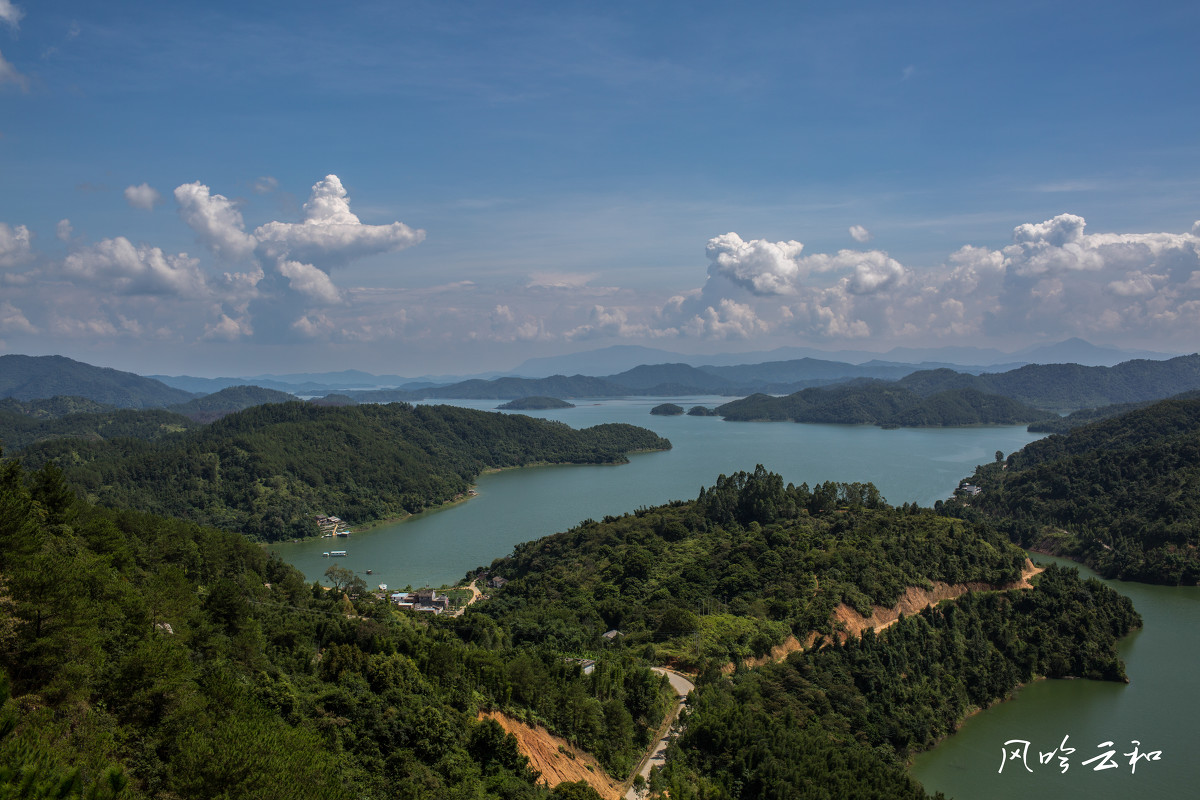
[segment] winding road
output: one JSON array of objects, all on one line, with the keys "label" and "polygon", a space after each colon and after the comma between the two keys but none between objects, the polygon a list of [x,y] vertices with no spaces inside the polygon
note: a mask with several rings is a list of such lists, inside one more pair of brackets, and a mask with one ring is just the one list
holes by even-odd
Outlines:
[{"label": "winding road", "polygon": [[[646,755],[636,773],[648,780],[652,767],[662,767],[665,760],[665,751],[670,741],[670,731],[685,703],[688,695],[695,687],[693,683],[681,674],[661,667],[653,667],[654,671],[666,675],[673,689],[679,697],[674,708],[666,717],[658,732],[658,739],[654,748]],[[639,800],[639,795],[636,789],[630,786],[625,794],[626,800]]]}]

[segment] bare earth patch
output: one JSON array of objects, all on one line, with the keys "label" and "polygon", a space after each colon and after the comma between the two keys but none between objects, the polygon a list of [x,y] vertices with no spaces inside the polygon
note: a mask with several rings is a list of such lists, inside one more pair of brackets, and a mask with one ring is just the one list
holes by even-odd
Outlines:
[{"label": "bare earth patch", "polygon": [[[870,616],[864,617],[851,606],[841,603],[835,608],[831,618],[838,641],[844,641],[850,636],[861,637],[865,630],[879,631],[895,623],[902,614],[909,616],[918,613],[927,607],[975,591],[997,591],[1034,588],[1029,579],[1044,570],[1027,558],[1019,580],[999,586],[980,582],[952,584],[932,581],[932,589],[908,587],[895,605],[890,607],[875,605]],[[818,635],[811,631],[802,642],[792,635],[764,656],[742,660],[742,664],[748,668],[785,660],[790,653],[811,648],[818,640]],[[735,664],[729,663],[721,670],[727,674],[734,672]]]},{"label": "bare earth patch", "polygon": [[590,785],[606,800],[618,800],[622,796],[621,785],[609,777],[597,760],[590,754],[575,748],[564,739],[554,735],[542,726],[531,726],[499,712],[492,711],[479,713],[479,719],[492,718],[516,738],[519,751],[529,759],[531,767],[541,773],[540,781],[553,788],[560,783],[584,780]]},{"label": "bare earth patch", "polygon": [[836,630],[840,627],[844,631],[837,634],[840,641],[844,641],[850,635],[861,637],[865,630],[879,631],[895,623],[902,614],[909,616],[918,613],[927,607],[975,591],[999,591],[1013,589],[1031,589],[1032,585],[1029,579],[1043,570],[1035,565],[1027,557],[1020,580],[999,586],[980,582],[949,584],[942,582],[932,582],[932,589],[908,587],[897,603],[893,607],[873,606],[872,614],[864,618],[852,607],[844,603],[840,604],[835,608],[832,619]]}]

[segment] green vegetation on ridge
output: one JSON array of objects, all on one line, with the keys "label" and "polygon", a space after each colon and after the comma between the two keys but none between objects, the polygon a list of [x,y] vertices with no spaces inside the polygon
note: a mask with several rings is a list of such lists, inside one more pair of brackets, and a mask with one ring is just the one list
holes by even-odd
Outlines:
[{"label": "green vegetation on ridge", "polygon": [[1007,398],[969,388],[948,390],[927,396],[921,396],[894,383],[861,382],[840,386],[807,389],[782,397],[758,394],[719,406],[715,412],[729,421],[789,421],[805,423],[872,424],[888,427],[915,427],[1026,423],[1046,417],[1047,413]]},{"label": "green vegetation on ridge", "polygon": [[269,541],[317,534],[314,514],[335,514],[353,525],[415,513],[461,495],[484,469],[544,463],[620,463],[630,451],[670,448],[670,443],[647,430],[624,424],[605,424],[578,431],[562,423],[523,416],[443,406],[376,405],[325,407],[296,402],[255,407],[223,418],[204,427],[151,441],[62,439],[28,446],[20,455],[34,467],[51,460],[60,464],[70,482],[102,506],[133,508],[240,531]]},{"label": "green vegetation on ridge", "polygon": [[14,460],[0,464],[0,797],[191,800],[240,797],[293,799],[362,797],[536,800],[565,797],[576,788],[552,792],[541,786],[513,741],[493,720],[477,721],[478,712],[492,709],[542,724],[594,753],[616,774],[627,771],[647,745],[672,697],[666,681],[620,653],[599,660],[590,676],[548,647],[510,648],[507,631],[485,619],[419,618],[373,597],[323,590],[240,535],[141,513],[98,508],[77,500],[52,465],[29,475]]},{"label": "green vegetation on ridge", "polygon": [[1105,576],[1156,583],[1194,584],[1200,581],[1200,398],[1186,397],[1169,400],[1034,442],[1010,456],[1006,464],[995,463],[979,467],[971,480],[983,490],[977,497],[945,504],[944,513],[991,521],[1020,544],[1082,560]]}]

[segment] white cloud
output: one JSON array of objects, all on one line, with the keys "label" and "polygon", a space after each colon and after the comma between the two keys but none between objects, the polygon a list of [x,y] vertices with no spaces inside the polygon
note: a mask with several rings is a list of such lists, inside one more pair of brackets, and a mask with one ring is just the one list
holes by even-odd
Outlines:
[{"label": "white cloud", "polygon": [[0,21],[6,23],[14,29],[19,28],[19,22],[24,16],[24,12],[9,0],[0,0]]},{"label": "white cloud", "polygon": [[244,223],[240,212],[232,201],[220,194],[212,195],[208,187],[198,182],[178,186],[174,191],[181,218],[198,236],[201,242],[219,256],[234,261],[246,258],[254,252],[257,242],[254,238],[244,232]]},{"label": "white cloud", "polygon": [[203,339],[232,341],[253,335],[253,329],[248,319],[244,318],[236,320],[221,312],[217,322],[205,326]]},{"label": "white cloud", "polygon": [[656,329],[700,337],[805,336],[823,340],[877,338],[882,342],[938,343],[988,337],[1008,343],[1039,337],[1105,335],[1131,340],[1185,343],[1200,336],[1200,230],[1200,224],[1187,233],[1088,233],[1083,217],[1067,214],[1014,227],[1011,244],[996,250],[968,245],[949,255],[945,264],[914,270],[878,250],[802,255],[800,242],[746,241],[733,232],[710,240],[708,278],[702,289],[676,297],[659,308]]},{"label": "white cloud", "polygon": [[364,256],[399,250],[420,243],[426,234],[423,230],[415,230],[399,222],[383,225],[365,225],[351,212],[347,193],[337,176],[331,174],[314,185],[309,199],[304,205],[302,222],[297,224],[275,221],[264,224],[255,230],[254,237],[261,245],[260,252],[272,258],[289,258],[316,264],[338,264]]},{"label": "white cloud", "polygon": [[64,218],[56,224],[56,236],[60,241],[67,242],[69,241],[73,233],[73,227],[69,219]]},{"label": "white cloud", "polygon": [[168,256],[159,248],[143,245],[135,247],[126,237],[107,239],[68,255],[63,264],[63,271],[70,277],[82,279],[109,288],[119,294],[134,294],[157,295],[172,294],[190,297],[201,297],[207,294],[203,275],[198,266],[198,261],[183,254]]},{"label": "white cloud", "polygon": [[682,325],[680,330],[689,335],[713,339],[745,339],[769,332],[770,326],[758,317],[754,309],[749,305],[736,302],[728,298],[722,298],[716,306],[709,306]]},{"label": "white cloud", "polygon": [[324,314],[311,312],[295,320],[290,327],[295,331],[306,338],[318,338],[331,332],[334,326],[333,322]]},{"label": "white cloud", "polygon": [[124,196],[129,205],[134,208],[150,211],[161,201],[161,194],[146,183],[138,185],[132,185],[125,188]]},{"label": "white cloud", "polygon": [[871,239],[872,235],[868,229],[861,225],[852,225],[848,230],[852,238],[861,243],[865,243]]},{"label": "white cloud", "polygon": [[29,87],[29,81],[28,77],[19,72],[16,67],[6,60],[0,51],[0,85],[7,83],[11,83],[15,85],[23,92],[28,91]]},{"label": "white cloud", "polygon": [[291,288],[305,295],[318,302],[329,304],[337,304],[343,301],[342,295],[326,273],[314,266],[300,262],[281,259],[278,265],[280,273],[288,278]]},{"label": "white cloud", "polygon": [[[855,255],[855,261],[853,275],[846,279],[847,290],[853,294],[866,295],[890,289],[903,282],[906,276],[906,270],[898,262],[879,251],[871,251]],[[851,251],[841,251],[840,256]]]},{"label": "white cloud", "polygon": [[22,224],[12,228],[7,223],[0,222],[0,267],[10,267],[28,261],[32,256],[32,236],[28,228]]},{"label": "white cloud", "polygon": [[0,332],[9,333],[23,333],[34,334],[38,333],[37,328],[32,325],[21,310],[8,301],[0,302]]},{"label": "white cloud", "polygon": [[775,242],[760,239],[745,241],[736,233],[731,232],[710,239],[706,249],[710,261],[709,275],[724,277],[758,295],[777,295],[795,293],[794,281],[802,275],[800,257],[803,245],[798,241]]}]

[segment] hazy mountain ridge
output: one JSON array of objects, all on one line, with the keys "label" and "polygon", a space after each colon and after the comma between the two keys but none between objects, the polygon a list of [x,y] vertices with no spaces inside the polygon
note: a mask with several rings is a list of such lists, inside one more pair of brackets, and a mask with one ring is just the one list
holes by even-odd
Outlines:
[{"label": "hazy mountain ridge", "polygon": [[193,393],[173,388],[159,381],[131,373],[92,365],[61,356],[0,355],[0,397],[10,397],[20,400],[32,400],[62,396],[74,396],[122,408],[159,408],[188,401],[196,397]]}]

